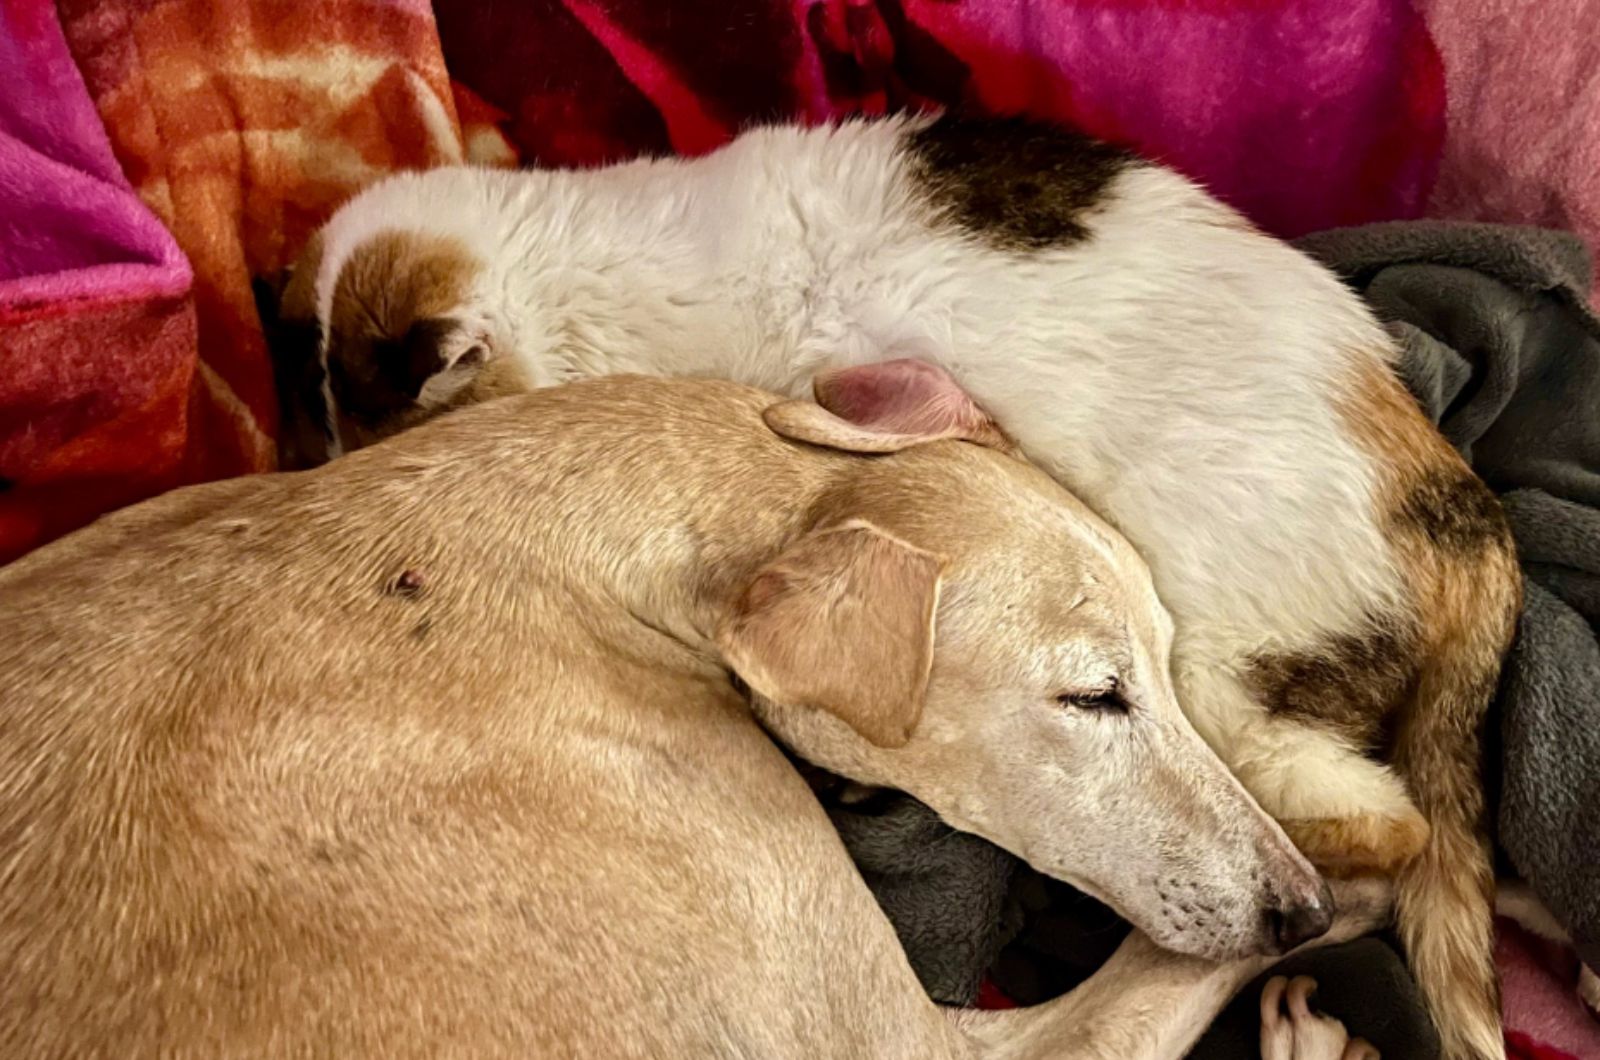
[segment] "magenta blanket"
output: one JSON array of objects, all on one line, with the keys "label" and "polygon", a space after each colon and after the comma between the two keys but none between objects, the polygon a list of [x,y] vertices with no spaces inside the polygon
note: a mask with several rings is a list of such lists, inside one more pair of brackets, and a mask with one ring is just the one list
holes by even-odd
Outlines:
[{"label": "magenta blanket", "polygon": [[111,151],[107,137],[66,47],[52,7],[37,0],[0,0],[0,561],[45,538],[64,532],[101,512],[177,482],[194,334],[193,307],[187,299],[191,269],[168,232],[134,195]]},{"label": "magenta blanket", "polygon": [[1422,20],[1406,0],[757,0],[738,4],[663,3],[658,0],[523,0],[519,3],[439,4],[436,13],[451,74],[504,115],[503,128],[527,161],[551,165],[590,164],[643,152],[696,153],[714,147],[747,123],[785,118],[820,121],[844,114],[934,103],[1053,118],[1135,146],[1205,182],[1271,231],[1290,236],[1329,226],[1420,215],[1436,171],[1445,117],[1444,73]]}]

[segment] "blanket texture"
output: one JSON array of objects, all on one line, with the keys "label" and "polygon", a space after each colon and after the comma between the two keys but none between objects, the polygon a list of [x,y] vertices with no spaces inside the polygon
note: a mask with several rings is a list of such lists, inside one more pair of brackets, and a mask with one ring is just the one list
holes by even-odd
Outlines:
[{"label": "blanket texture", "polygon": [[[1600,36],[1591,29],[1600,22],[1600,4],[1593,0],[1542,0],[1534,6],[1522,0],[1419,0],[1417,5],[1444,63],[1448,119],[1437,181],[1429,200],[1429,217],[1536,225],[1576,232],[1591,248],[1600,246]],[[1600,285],[1590,284],[1591,301],[1600,299]]]},{"label": "blanket texture", "polygon": [[1496,956],[1505,1007],[1513,1025],[1507,1031],[1508,1056],[1513,1060],[1525,1058],[1600,1058],[1600,1022],[1582,1005],[1573,1005],[1574,983],[1577,977],[1576,956],[1567,948],[1554,946],[1506,922],[1500,922]]},{"label": "blanket texture", "polygon": [[1527,578],[1525,614],[1502,685],[1496,724],[1502,743],[1498,834],[1511,862],[1571,933],[1579,952],[1592,965],[1600,964],[1600,782],[1600,554],[1600,323],[1585,300],[1592,281],[1588,256],[1576,237],[1542,229],[1416,222],[1322,233],[1299,244],[1359,288],[1402,344],[1406,380],[1429,413],[1506,504]]},{"label": "blanket texture", "polygon": [[389,171],[461,160],[462,134],[426,0],[345,0],[311,5],[285,0],[10,0],[0,0],[0,304],[0,562],[107,511],[177,484],[272,468],[278,410],[271,366],[252,299],[250,277],[280,270],[344,196]]},{"label": "blanket texture", "polygon": [[179,482],[185,444],[181,431],[193,367],[194,310],[188,298],[191,268],[168,232],[128,187],[47,0],[0,0],[0,367],[0,562],[89,520],[103,510],[140,499]]},{"label": "blanket texture", "polygon": [[736,4],[663,3],[658,0],[512,0],[494,4],[439,4],[435,13],[452,74],[506,115],[505,129],[528,163],[584,166],[645,153],[697,154],[717,146],[751,123],[778,120],[825,121],[842,115],[939,104],[1054,119],[1134,146],[1191,174],[1272,231],[1288,236],[1340,224],[1420,215],[1436,172],[1445,125],[1444,75],[1425,25],[1408,0],[1216,0],[1180,4],[1125,0],[751,0]]}]

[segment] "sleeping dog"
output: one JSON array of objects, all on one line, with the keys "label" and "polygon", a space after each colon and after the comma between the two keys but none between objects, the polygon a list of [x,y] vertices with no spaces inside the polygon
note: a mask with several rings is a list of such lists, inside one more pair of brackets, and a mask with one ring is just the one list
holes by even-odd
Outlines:
[{"label": "sleeping dog", "polygon": [[[1006,439],[944,375],[867,370],[833,392],[842,414],[723,382],[616,377],[477,407],[306,474],[251,477],[182,490],[115,514],[0,571],[0,1055],[15,1057],[855,1056],[1177,1060],[1230,994],[1290,946],[1367,931],[1388,916],[1387,888],[1344,886],[1336,925],[1324,882],[1183,718],[1169,674],[1171,624],[1134,549],[1041,473],[1009,454]],[[1076,992],[1034,1010],[945,1014],[930,1002],[818,802],[772,738],[847,777],[910,790],[947,818],[1109,901],[1143,930]],[[1345,1035],[1276,987],[1262,1021],[1267,1060],[1336,1060]]]},{"label": "sleeping dog", "polygon": [[826,372],[911,357],[943,364],[1034,460],[1128,537],[1146,558],[1176,624],[1173,663],[1178,700],[1197,729],[1316,865],[1336,874],[1382,873],[1398,880],[1400,934],[1452,1060],[1486,1060],[1502,1052],[1490,935],[1492,879],[1480,771],[1480,731],[1520,604],[1520,577],[1498,502],[1422,415],[1392,374],[1392,343],[1359,301],[1327,272],[1171,171],[1095,141],[1014,121],[965,121],[942,117],[755,130],[706,158],[640,161],[591,172],[496,172],[455,168],[393,178],[358,195],[314,238],[284,293],[284,327],[302,340],[290,459],[356,448],[444,410],[492,396],[609,372],[725,377],[797,395]]}]

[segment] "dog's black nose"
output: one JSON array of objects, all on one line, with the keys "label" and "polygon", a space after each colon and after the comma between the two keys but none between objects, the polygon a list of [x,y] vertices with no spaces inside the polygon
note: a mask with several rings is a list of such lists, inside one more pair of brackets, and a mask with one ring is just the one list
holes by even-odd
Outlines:
[{"label": "dog's black nose", "polygon": [[1278,908],[1267,910],[1267,929],[1278,947],[1278,953],[1287,953],[1295,947],[1326,934],[1333,925],[1333,895],[1325,881],[1314,893],[1297,898],[1284,898]]},{"label": "dog's black nose", "polygon": [[1286,952],[1304,943],[1324,935],[1332,925],[1334,914],[1331,892],[1324,881],[1317,893],[1306,900],[1285,899],[1280,907],[1268,911],[1268,928],[1280,951]]}]

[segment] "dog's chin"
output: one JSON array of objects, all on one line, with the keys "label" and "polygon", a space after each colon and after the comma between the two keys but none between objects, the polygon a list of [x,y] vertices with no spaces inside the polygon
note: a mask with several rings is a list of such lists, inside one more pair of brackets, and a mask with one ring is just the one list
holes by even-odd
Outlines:
[{"label": "dog's chin", "polygon": [[1152,940],[1164,949],[1180,954],[1220,963],[1238,960],[1271,956],[1271,949],[1264,937],[1252,940],[1246,937],[1230,938],[1220,938],[1203,933],[1183,932],[1148,932]]},{"label": "dog's chin", "polygon": [[1178,910],[1159,905],[1149,909],[1142,909],[1074,872],[1039,870],[1068,884],[1105,905],[1160,947],[1174,953],[1217,962],[1221,962],[1272,955],[1272,941],[1262,932],[1229,933],[1206,921],[1190,922],[1180,929],[1174,925],[1180,916]]},{"label": "dog's chin", "polygon": [[1269,955],[1271,944],[1263,932],[1229,932],[1225,925],[1202,921],[1196,922],[1186,914],[1159,907],[1153,910],[1139,911],[1125,908],[1114,902],[1106,902],[1121,916],[1158,946],[1173,953],[1216,962],[1225,962]]}]

